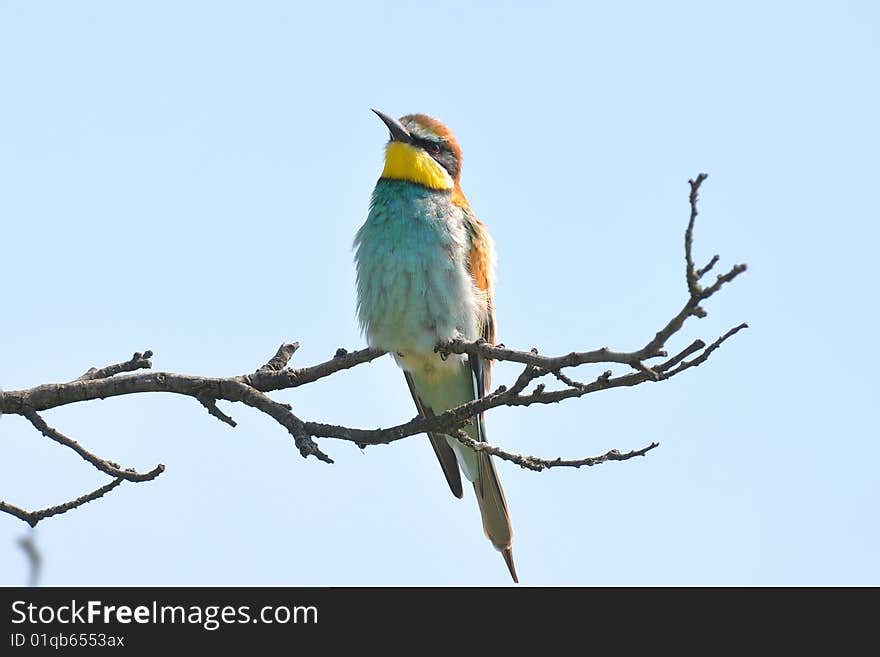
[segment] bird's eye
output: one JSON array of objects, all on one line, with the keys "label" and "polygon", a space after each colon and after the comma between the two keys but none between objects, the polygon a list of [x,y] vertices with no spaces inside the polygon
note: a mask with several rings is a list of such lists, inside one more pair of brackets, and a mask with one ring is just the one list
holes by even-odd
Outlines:
[{"label": "bird's eye", "polygon": [[430,154],[435,155],[439,154],[441,149],[439,143],[431,142],[427,144],[427,149]]}]

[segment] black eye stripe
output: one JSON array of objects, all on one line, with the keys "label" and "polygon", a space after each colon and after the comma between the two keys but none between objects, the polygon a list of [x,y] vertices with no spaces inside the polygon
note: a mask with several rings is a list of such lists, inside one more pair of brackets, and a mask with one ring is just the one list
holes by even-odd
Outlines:
[{"label": "black eye stripe", "polygon": [[419,146],[430,153],[434,149],[440,148],[440,152],[445,149],[445,144],[438,142],[420,138],[414,138],[413,141]]},{"label": "black eye stripe", "polygon": [[460,168],[460,164],[456,155],[448,143],[442,140],[431,140],[411,135],[411,141],[413,145],[422,149],[445,169],[454,178],[458,175]]}]

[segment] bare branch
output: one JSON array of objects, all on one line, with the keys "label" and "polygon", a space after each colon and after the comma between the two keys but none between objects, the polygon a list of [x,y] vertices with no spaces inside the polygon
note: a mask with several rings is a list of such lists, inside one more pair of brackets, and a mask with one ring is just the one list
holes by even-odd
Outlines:
[{"label": "bare branch", "polygon": [[[567,386],[578,389],[584,388],[586,384],[572,379],[563,373],[559,370],[554,370],[550,372],[561,382]],[[607,374],[611,375],[610,370]]]},{"label": "bare branch", "polygon": [[719,275],[713,285],[705,289],[700,286],[698,280],[718,262],[719,257],[715,255],[701,271],[694,268],[692,252],[694,223],[697,215],[698,190],[708,175],[701,174],[689,182],[691,186],[690,196],[691,214],[685,236],[686,269],[689,297],[679,312],[640,349],[630,352],[617,352],[606,347],[586,352],[573,352],[566,355],[550,358],[538,355],[537,351],[520,352],[478,341],[478,347],[459,340],[452,341],[438,345],[437,351],[441,353],[467,353],[480,355],[489,359],[518,362],[550,372],[585,364],[610,363],[626,364],[658,381],[652,367],[645,366],[644,360],[668,356],[663,348],[668,340],[683,327],[686,320],[691,316],[704,317],[707,312],[699,305],[721,289],[723,285],[730,282],[748,269],[745,264],[738,264],[725,274]]},{"label": "bare branch", "polygon": [[201,393],[197,395],[198,401],[204,406],[211,415],[234,428],[237,426],[237,423],[229,416],[221,411],[216,404],[216,399],[205,393]]},{"label": "bare branch", "polygon": [[152,350],[148,350],[143,353],[135,352],[130,360],[98,369],[93,367],[75,380],[76,381],[92,380],[111,377],[119,373],[151,368],[153,363],[149,360],[153,354]]},{"label": "bare branch", "polygon": [[545,459],[533,456],[515,454],[502,450],[487,443],[478,442],[469,437],[464,431],[458,430],[454,436],[459,442],[478,451],[485,451],[496,457],[512,462],[525,469],[540,471],[556,467],[570,467],[579,468],[584,466],[591,467],[609,461],[624,461],[639,456],[643,456],[648,452],[659,446],[658,442],[653,442],[645,447],[622,454],[616,448],[598,456],[575,459]]},{"label": "bare branch", "polygon": [[[650,373],[636,372],[615,377],[607,370],[590,384],[577,383],[561,390],[550,390],[540,389],[528,394],[522,394],[523,379],[530,381],[547,374],[556,375],[554,371],[549,372],[527,366],[514,386],[508,389],[503,385],[485,397],[461,405],[444,413],[427,417],[417,417],[405,423],[383,429],[360,429],[314,422],[303,422],[303,429],[315,437],[333,438],[352,441],[362,446],[388,444],[419,433],[449,433],[461,428],[470,418],[500,406],[528,406],[534,404],[550,404],[613,388],[634,386],[655,379]],[[659,373],[659,380],[666,380],[686,369],[701,364],[723,341],[746,326],[741,325],[729,331],[717,341],[704,350],[709,351],[671,371],[665,371],[683,358],[699,350],[695,343],[678,355],[654,367]],[[459,348],[479,352],[483,350],[484,342],[460,343]]]},{"label": "bare branch", "polygon": [[125,479],[118,478],[92,492],[65,503],[37,511],[26,511],[14,505],[0,501],[0,511],[8,513],[19,518],[34,527],[43,519],[69,511],[101,497],[115,488],[122,483]]},{"label": "bare branch", "polygon": [[237,381],[225,381],[221,392],[223,398],[241,402],[263,412],[271,417],[288,430],[301,454],[304,458],[311,455],[326,463],[333,463],[332,459],[319,449],[311,438],[309,432],[303,430],[304,424],[298,417],[293,414],[290,406],[275,401],[262,392],[253,387]]},{"label": "bare branch", "polygon": [[698,212],[697,205],[699,189],[703,182],[708,176],[704,173],[700,173],[696,179],[689,180],[690,190],[689,201],[691,210],[690,217],[685,234],[686,278],[686,280],[691,299],[699,297],[700,290],[698,281],[699,277],[695,271],[692,253],[693,231]]},{"label": "bare branch", "polygon": [[276,353],[266,364],[259,368],[259,372],[269,371],[274,372],[280,371],[285,368],[295,352],[299,349],[299,342],[285,343],[281,345]]},{"label": "bare branch", "polygon": [[696,276],[697,280],[701,279],[704,275],[713,269],[715,265],[720,260],[720,256],[716,254],[711,259],[705,266],[701,268],[696,271]]},{"label": "bare branch", "polygon": [[706,346],[703,340],[697,339],[678,354],[663,363],[655,368],[658,371],[663,372],[671,368],[687,357]]},{"label": "bare branch", "polygon": [[[658,442],[624,454],[614,449],[602,455],[575,459],[546,459],[507,452],[496,446],[474,442],[461,430],[474,417],[500,406],[525,406],[555,403],[610,389],[664,381],[705,362],[724,342],[747,326],[743,322],[708,345],[699,338],[670,358],[664,346],[680,330],[688,318],[707,315],[701,304],[746,270],[746,265],[735,265],[708,287],[702,287],[699,280],[716,266],[720,258],[716,255],[700,270],[694,267],[693,240],[699,190],[707,175],[701,174],[690,183],[690,217],[685,234],[687,299],[678,312],[640,348],[627,352],[603,348],[554,356],[539,355],[538,350],[520,351],[480,340],[473,342],[455,340],[437,345],[436,350],[443,358],[451,354],[468,354],[494,360],[518,363],[524,367],[510,387],[503,385],[485,396],[436,415],[420,416],[388,428],[364,429],[303,420],[293,413],[290,405],[274,401],[266,394],[272,391],[295,388],[379,358],[384,352],[370,348],[352,352],[339,348],[330,360],[307,367],[293,369],[286,367],[300,344],[295,342],[282,344],[272,358],[255,372],[220,379],[165,372],[140,372],[151,367],[152,352],[137,353],[128,361],[100,369],[92,368],[77,380],[0,393],[0,413],[23,415],[45,436],[69,448],[99,470],[115,478],[110,484],[78,499],[43,511],[28,512],[7,503],[0,503],[0,509],[34,525],[39,519],[69,510],[108,492],[122,481],[150,481],[165,469],[161,464],[148,473],[140,474],[94,455],[57,430],[47,425],[38,412],[72,403],[147,392],[163,392],[193,397],[217,419],[235,428],[236,422],[218,407],[219,400],[243,403],[269,416],[288,431],[302,457],[312,456],[328,464],[334,461],[320,449],[315,439],[332,438],[354,442],[360,446],[387,444],[424,432],[450,434],[468,445],[532,470],[560,467],[590,466],[610,460],[625,460],[640,456],[657,447]],[[631,370],[620,375],[606,369],[587,384],[563,372],[568,368],[598,364],[627,365]],[[548,389],[543,377],[558,387]]]},{"label": "bare branch", "polygon": [[45,436],[73,450],[100,471],[112,476],[129,481],[138,482],[148,481],[154,479],[165,470],[165,466],[160,464],[150,472],[142,474],[137,472],[132,469],[122,470],[118,464],[108,461],[97,456],[82,447],[76,442],[50,426],[31,408],[25,406],[20,413],[28,419],[37,430]]},{"label": "bare branch", "polygon": [[697,366],[705,362],[708,358],[721,344],[741,330],[748,328],[748,323],[744,323],[732,328],[707,347],[705,347],[698,357],[690,361],[683,362],[676,368],[668,372],[664,372],[663,377],[664,379],[679,373],[688,368]]},{"label": "bare branch", "polygon": [[746,264],[739,264],[734,266],[726,274],[718,275],[715,283],[703,291],[701,295],[701,300],[707,298],[719,290],[723,285],[732,281],[735,277],[747,270]]},{"label": "bare branch", "polygon": [[585,352],[571,352],[564,355],[552,357],[542,356],[535,350],[527,352],[518,351],[501,346],[494,346],[482,340],[472,343],[461,340],[454,340],[437,345],[436,351],[442,354],[472,354],[495,360],[521,363],[550,371],[587,364],[610,363],[627,364],[637,369],[640,362],[646,359],[665,356],[665,352],[655,348],[650,354],[644,349],[633,352],[616,352],[605,347]]},{"label": "bare branch", "polygon": [[371,361],[384,355],[384,351],[368,348],[352,352],[339,348],[332,359],[313,366],[297,369],[283,369],[277,372],[269,371],[258,371],[254,374],[237,377],[241,381],[263,392],[292,388],[311,383],[336,373]]}]

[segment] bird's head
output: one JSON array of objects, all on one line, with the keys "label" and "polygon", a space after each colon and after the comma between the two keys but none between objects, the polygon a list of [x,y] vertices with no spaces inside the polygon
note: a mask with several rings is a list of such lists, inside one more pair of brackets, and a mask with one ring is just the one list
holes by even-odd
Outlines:
[{"label": "bird's head", "polygon": [[385,166],[381,178],[407,180],[433,189],[444,190],[451,190],[455,188],[460,177],[461,167],[461,151],[451,130],[434,118],[423,114],[409,114],[397,120],[377,110],[373,110],[389,129],[390,139],[386,148]]}]

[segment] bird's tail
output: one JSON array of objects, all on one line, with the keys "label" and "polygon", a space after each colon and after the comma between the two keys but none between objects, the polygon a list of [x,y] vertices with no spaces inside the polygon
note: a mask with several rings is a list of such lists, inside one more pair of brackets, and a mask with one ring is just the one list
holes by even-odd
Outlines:
[{"label": "bird's tail", "polygon": [[484,531],[487,537],[503,556],[514,582],[518,583],[512,552],[513,531],[504,493],[490,454],[483,450],[477,452],[478,466],[478,476],[473,482],[475,493],[481,514]]}]

